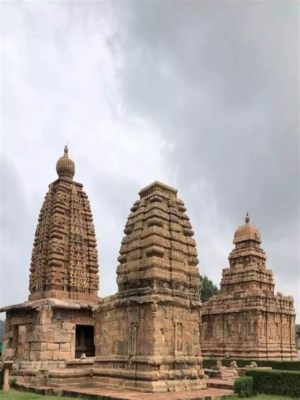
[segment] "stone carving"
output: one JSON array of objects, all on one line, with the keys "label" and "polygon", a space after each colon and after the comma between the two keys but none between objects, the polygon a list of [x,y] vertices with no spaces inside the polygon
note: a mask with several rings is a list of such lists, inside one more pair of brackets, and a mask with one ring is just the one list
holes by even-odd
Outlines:
[{"label": "stone carving", "polygon": [[202,351],[204,356],[214,356],[223,357],[227,355],[237,358],[278,359],[292,360],[297,358],[294,333],[295,329],[295,313],[292,297],[286,297],[281,294],[274,295],[274,283],[272,271],[266,267],[266,255],[260,246],[261,242],[260,232],[254,225],[250,224],[250,218],[247,212],[245,223],[236,230],[233,242],[235,246],[229,256],[229,268],[223,269],[221,284],[221,293],[214,296],[208,301],[203,304],[202,311],[203,332],[202,341]]},{"label": "stone carving", "polygon": [[97,301],[98,283],[98,268],[96,242],[92,216],[88,199],[80,184],[73,181],[75,170],[74,162],[68,156],[68,150],[66,146],[64,156],[59,159],[56,167],[59,178],[49,185],[49,190],[46,196],[40,213],[34,242],[30,272],[30,300],[49,297],[68,298],[80,300]]},{"label": "stone carving", "polygon": [[[184,203],[177,198],[177,190],[156,182],[140,191],[140,199],[134,203],[125,227],[125,236],[122,241],[117,272],[118,294],[100,300],[98,309],[95,313],[96,335],[96,357],[97,361],[94,371],[97,382],[105,382],[110,385],[149,391],[153,392],[204,387],[200,341],[200,306],[199,289],[200,281],[196,246],[191,225],[185,211]],[[108,368],[110,372],[109,378],[105,372]]]}]

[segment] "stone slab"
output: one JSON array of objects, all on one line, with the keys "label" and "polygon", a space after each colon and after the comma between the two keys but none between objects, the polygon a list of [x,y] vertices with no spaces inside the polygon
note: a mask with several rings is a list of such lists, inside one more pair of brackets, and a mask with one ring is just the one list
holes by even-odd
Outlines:
[{"label": "stone slab", "polygon": [[226,399],[227,396],[233,395],[233,391],[228,389],[220,389],[212,388],[200,390],[180,392],[158,393],[145,393],[130,391],[123,391],[101,388],[81,387],[81,388],[69,386],[57,389],[48,387],[37,387],[26,385],[17,385],[19,390],[32,391],[36,391],[36,392],[50,395],[52,394],[78,397],[79,395],[83,398],[94,399],[99,399],[99,395],[104,400],[179,400],[209,400]]}]

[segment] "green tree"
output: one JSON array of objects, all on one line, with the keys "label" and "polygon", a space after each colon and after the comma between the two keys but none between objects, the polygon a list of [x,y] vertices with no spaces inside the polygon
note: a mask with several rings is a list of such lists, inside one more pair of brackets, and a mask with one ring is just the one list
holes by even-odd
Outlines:
[{"label": "green tree", "polygon": [[2,320],[0,320],[0,343],[3,339],[4,333],[5,322]]},{"label": "green tree", "polygon": [[205,275],[200,277],[200,284],[201,282],[200,289],[200,293],[201,301],[204,302],[214,295],[219,293],[220,291],[218,287],[209,279]]}]

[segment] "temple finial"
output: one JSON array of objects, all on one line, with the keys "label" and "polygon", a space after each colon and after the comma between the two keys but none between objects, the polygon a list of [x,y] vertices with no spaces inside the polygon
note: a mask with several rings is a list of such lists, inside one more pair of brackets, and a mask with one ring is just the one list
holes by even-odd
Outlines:
[{"label": "temple finial", "polygon": [[72,179],[75,173],[75,165],[73,161],[68,156],[68,147],[67,144],[64,148],[64,156],[60,157],[56,164],[56,169],[57,173],[60,178],[63,177],[70,179],[71,178]]},{"label": "temple finial", "polygon": [[250,221],[250,216],[248,212],[247,211],[245,218],[245,222],[247,225]]},{"label": "temple finial", "polygon": [[68,157],[68,147],[69,146],[65,145],[64,150],[64,156],[67,157]]}]

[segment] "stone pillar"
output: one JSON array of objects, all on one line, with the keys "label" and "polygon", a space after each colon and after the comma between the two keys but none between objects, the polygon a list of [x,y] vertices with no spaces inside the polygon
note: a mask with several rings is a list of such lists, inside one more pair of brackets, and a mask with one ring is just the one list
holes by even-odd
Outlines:
[{"label": "stone pillar", "polygon": [[9,372],[13,364],[13,361],[4,361],[2,368],[3,372],[3,382],[2,389],[4,392],[8,392],[9,390]]}]

